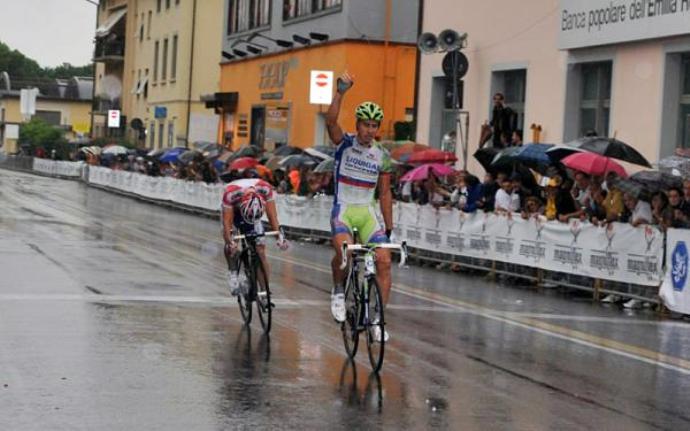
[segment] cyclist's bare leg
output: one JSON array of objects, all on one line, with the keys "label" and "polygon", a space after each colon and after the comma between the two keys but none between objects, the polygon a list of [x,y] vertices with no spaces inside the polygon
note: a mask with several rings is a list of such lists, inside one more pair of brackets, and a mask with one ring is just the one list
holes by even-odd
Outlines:
[{"label": "cyclist's bare leg", "polygon": [[381,290],[381,293],[384,306],[388,303],[392,281],[391,280],[391,253],[389,249],[376,249],[376,263],[377,273],[376,278]]},{"label": "cyclist's bare leg", "polygon": [[343,285],[346,275],[346,270],[339,269],[342,263],[342,250],[341,248],[344,241],[348,244],[352,244],[353,242],[352,236],[348,233],[343,233],[341,234],[337,234],[333,237],[333,241],[332,241],[335,252],[335,254],[332,260],[332,269],[333,279],[334,285]]},{"label": "cyclist's bare leg", "polygon": [[[268,283],[269,273],[270,273],[269,269],[268,262],[265,251],[266,248],[264,244],[257,244],[256,247],[257,252],[262,263],[264,268],[266,277]],[[260,276],[262,275],[257,273],[257,277],[262,277]]]}]

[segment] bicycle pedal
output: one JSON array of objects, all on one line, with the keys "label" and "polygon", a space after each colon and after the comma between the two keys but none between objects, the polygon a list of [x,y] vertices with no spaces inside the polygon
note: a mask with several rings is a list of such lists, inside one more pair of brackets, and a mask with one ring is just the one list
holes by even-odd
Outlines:
[{"label": "bicycle pedal", "polygon": [[269,304],[271,308],[275,308],[276,305],[274,304],[276,303],[270,302],[270,304]]}]

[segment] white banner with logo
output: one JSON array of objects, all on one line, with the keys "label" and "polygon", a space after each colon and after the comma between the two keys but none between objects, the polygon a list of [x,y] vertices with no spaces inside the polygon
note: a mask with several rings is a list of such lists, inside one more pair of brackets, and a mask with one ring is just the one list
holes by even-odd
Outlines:
[{"label": "white banner with logo", "polygon": [[667,257],[666,274],[659,295],[667,307],[673,311],[685,314],[690,314],[690,288],[688,275],[689,263],[690,230],[680,229],[668,229],[667,234],[666,257]]},{"label": "white banner with logo", "polygon": [[89,183],[108,187],[145,197],[147,198],[178,203],[192,207],[210,210],[219,210],[223,189],[222,185],[211,185],[201,182],[185,181],[167,177],[152,177],[132,172],[111,170],[107,168],[93,166],[89,168]]},{"label": "white banner with logo", "polygon": [[[662,260],[663,234],[656,228],[649,226],[635,228],[627,224],[613,223],[608,228],[598,227],[575,220],[568,224],[535,219],[524,220],[516,214],[512,218],[480,212],[469,214],[458,211],[396,202],[394,210],[395,239],[399,241],[405,240],[410,246],[429,251],[498,261],[597,278],[641,285],[658,286],[662,279]],[[310,199],[280,195],[276,200],[281,224],[310,230],[329,231],[330,212],[332,197]]]},{"label": "white banner with logo", "polygon": [[84,162],[57,161],[49,159],[33,158],[33,170],[39,172],[52,175],[67,177],[80,177],[84,166]]}]

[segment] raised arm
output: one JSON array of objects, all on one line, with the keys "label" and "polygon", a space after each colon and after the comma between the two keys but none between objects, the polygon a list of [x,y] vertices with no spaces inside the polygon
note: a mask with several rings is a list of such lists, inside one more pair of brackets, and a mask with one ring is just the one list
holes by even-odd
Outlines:
[{"label": "raised arm", "polygon": [[344,72],[338,80],[337,86],[337,90],[333,98],[326,115],[326,124],[329,136],[332,142],[337,146],[342,142],[344,135],[343,131],[338,122],[338,118],[340,111],[343,97],[346,91],[354,85],[353,77],[346,72]]}]

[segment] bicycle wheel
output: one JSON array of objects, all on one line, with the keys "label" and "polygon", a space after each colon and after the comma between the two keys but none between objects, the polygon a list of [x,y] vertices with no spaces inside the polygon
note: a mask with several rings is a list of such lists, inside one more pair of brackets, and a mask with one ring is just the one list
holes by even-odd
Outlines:
[{"label": "bicycle wheel", "polygon": [[359,336],[360,311],[359,292],[356,279],[350,275],[346,284],[345,293],[346,319],[341,324],[341,330],[346,351],[349,358],[353,360],[358,350]]},{"label": "bicycle wheel", "polygon": [[[367,337],[367,346],[370,361],[374,372],[378,373],[382,366],[384,355],[385,339],[384,316],[382,296],[376,279],[373,277],[365,281],[369,284],[368,285],[367,296],[368,294],[368,320],[366,323]],[[375,340],[375,332],[379,331],[380,336],[380,340]]]},{"label": "bicycle wheel", "polygon": [[[242,288],[237,297],[240,310],[245,325],[250,325],[252,318],[252,306],[251,301],[248,300],[248,294],[243,294]],[[240,259],[240,266],[239,271],[244,271],[246,275],[249,287],[250,292],[253,281],[253,276],[251,268],[247,263],[247,258],[246,254],[243,254]]]},{"label": "bicycle wheel", "polygon": [[270,332],[272,320],[272,311],[273,305],[271,302],[271,297],[268,279],[261,259],[257,257],[254,262],[255,266],[256,280],[256,303],[260,321],[263,329],[266,334]]}]

